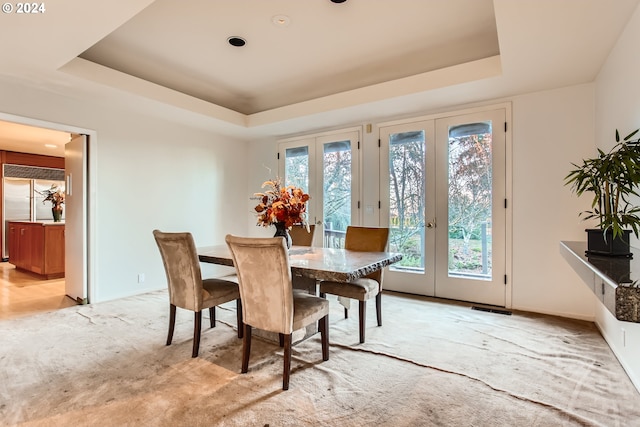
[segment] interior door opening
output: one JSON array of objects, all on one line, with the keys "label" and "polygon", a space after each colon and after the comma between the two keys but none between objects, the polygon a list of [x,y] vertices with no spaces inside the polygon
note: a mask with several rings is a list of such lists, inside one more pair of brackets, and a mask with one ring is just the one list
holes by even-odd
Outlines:
[{"label": "interior door opening", "polygon": [[[2,284],[0,291],[4,296],[0,299],[2,303],[2,318],[33,313],[41,311],[48,311],[88,302],[87,260],[85,255],[82,265],[83,274],[80,279],[81,294],[73,296],[67,296],[67,288],[68,280],[64,278],[47,279],[24,271],[15,269],[3,252],[3,261],[0,267]],[[66,135],[64,142],[68,141],[72,132],[65,130],[52,130],[59,126],[26,118],[16,117],[3,114],[0,117],[0,141],[9,133],[19,128],[25,130],[24,140],[13,136],[14,140],[23,141],[21,147],[11,147],[11,151],[18,153],[26,153],[41,154],[30,150],[27,146],[32,143],[42,145],[36,136],[43,133]],[[52,214],[51,206],[42,203],[42,197],[36,194],[34,202],[30,207],[32,217],[23,219],[28,220],[34,220],[45,219]],[[65,177],[65,169],[60,169],[59,176],[47,181],[39,180],[32,183],[32,187],[41,190],[53,183],[64,187],[68,181]],[[86,249],[87,238],[86,223],[80,233],[65,231],[63,239],[68,243],[78,239],[82,241],[81,246]],[[84,154],[71,160],[71,164],[79,162],[86,168],[88,162],[85,150]],[[75,221],[67,217],[68,203],[63,210],[63,216],[65,227]],[[65,244],[65,259],[69,258],[67,253],[69,244]],[[2,237],[4,251],[6,233]],[[83,195],[81,203],[85,205],[86,199]],[[89,144],[85,139],[85,147]],[[6,147],[0,147],[0,149],[9,149]],[[3,202],[3,212],[5,207]]]}]

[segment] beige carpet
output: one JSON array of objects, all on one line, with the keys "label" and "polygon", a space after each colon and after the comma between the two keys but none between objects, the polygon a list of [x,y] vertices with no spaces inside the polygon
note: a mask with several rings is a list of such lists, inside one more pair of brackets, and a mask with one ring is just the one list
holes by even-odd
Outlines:
[{"label": "beige carpet", "polygon": [[358,345],[357,314],[345,320],[338,302],[332,299],[330,361],[322,362],[318,335],[294,347],[290,391],[281,391],[282,351],[278,346],[255,338],[249,373],[240,375],[241,341],[236,336],[233,303],[220,310],[218,327],[204,330],[199,358],[191,359],[192,312],[179,311],[173,345],[165,347],[168,307],[166,292],[153,293],[100,304],[66,308],[52,313],[0,321],[0,424],[11,426],[482,426],[640,426],[640,396],[593,324],[532,314],[504,315],[473,310],[467,305],[389,294],[383,297],[384,325],[376,328],[374,305],[370,304],[366,344]]}]

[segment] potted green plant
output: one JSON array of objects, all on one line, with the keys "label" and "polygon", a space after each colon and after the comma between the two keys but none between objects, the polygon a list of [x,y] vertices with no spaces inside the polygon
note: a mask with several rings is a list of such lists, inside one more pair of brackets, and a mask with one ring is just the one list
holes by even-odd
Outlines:
[{"label": "potted green plant", "polygon": [[598,157],[584,160],[581,165],[571,164],[576,167],[565,177],[565,185],[570,185],[573,192],[578,196],[588,192],[594,193],[590,210],[580,213],[584,220],[594,219],[598,220],[597,229],[587,229],[587,254],[631,257],[629,241],[631,231],[638,237],[640,230],[640,207],[633,205],[630,197],[637,196],[637,186],[640,182],[640,139],[632,140],[640,129],[633,131],[621,141],[617,128],[615,134],[616,144],[607,152],[598,149]]}]

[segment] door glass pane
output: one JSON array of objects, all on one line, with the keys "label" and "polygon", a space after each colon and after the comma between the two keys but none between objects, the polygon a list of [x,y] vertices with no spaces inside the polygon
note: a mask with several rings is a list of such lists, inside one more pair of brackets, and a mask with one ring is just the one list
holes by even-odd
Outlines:
[{"label": "door glass pane", "polygon": [[449,164],[448,207],[448,262],[449,276],[491,280],[492,216],[492,123],[488,122],[472,123],[449,127],[448,160]]},{"label": "door glass pane", "polygon": [[352,168],[351,145],[350,140],[323,143],[323,199],[324,247],[330,247],[343,248],[347,226],[351,224],[351,208]]},{"label": "door glass pane", "polygon": [[309,148],[306,146],[302,147],[288,148],[285,152],[285,184],[301,188],[307,194],[309,190]]},{"label": "door glass pane", "polygon": [[402,261],[391,266],[392,270],[424,272],[425,260],[425,238],[424,231],[425,209],[425,131],[420,131],[391,134],[389,143],[390,205],[390,227],[389,250],[393,252],[399,252],[403,254]]}]

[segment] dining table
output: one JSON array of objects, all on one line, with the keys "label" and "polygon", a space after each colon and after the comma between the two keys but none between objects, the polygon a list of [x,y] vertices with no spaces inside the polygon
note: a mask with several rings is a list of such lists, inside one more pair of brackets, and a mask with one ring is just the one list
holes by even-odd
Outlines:
[{"label": "dining table", "polygon": [[[301,289],[315,295],[318,282],[324,280],[347,283],[370,274],[402,260],[402,254],[394,252],[373,252],[355,251],[338,248],[331,248],[307,246],[293,246],[289,250],[289,261],[292,273],[292,288]],[[197,252],[200,262],[229,266],[234,266],[230,250],[226,244],[198,247]],[[340,303],[349,309],[349,299],[339,298]],[[308,329],[305,338],[315,332]]]},{"label": "dining table", "polygon": [[[292,272],[293,281],[308,280],[316,281],[327,280],[339,282],[350,282],[398,262],[402,259],[402,254],[393,252],[371,252],[355,251],[337,248],[331,248],[304,246],[292,246],[289,250],[289,260]],[[221,245],[207,246],[196,248],[200,262],[229,266],[233,266],[233,260],[228,245]]]}]

